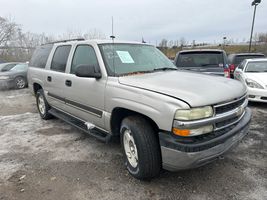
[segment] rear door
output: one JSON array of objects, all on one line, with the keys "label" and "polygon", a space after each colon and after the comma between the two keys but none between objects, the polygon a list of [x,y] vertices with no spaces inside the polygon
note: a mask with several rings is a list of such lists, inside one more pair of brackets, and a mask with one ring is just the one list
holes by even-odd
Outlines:
[{"label": "rear door", "polygon": [[66,74],[65,72],[68,61],[69,55],[71,49],[71,45],[60,45],[62,46],[57,46],[54,52],[53,57],[51,61],[50,68],[51,69],[47,71],[45,79],[45,85],[47,95],[47,99],[50,105],[58,109],[64,110],[65,108],[65,99],[66,95],[65,90],[65,84]]}]

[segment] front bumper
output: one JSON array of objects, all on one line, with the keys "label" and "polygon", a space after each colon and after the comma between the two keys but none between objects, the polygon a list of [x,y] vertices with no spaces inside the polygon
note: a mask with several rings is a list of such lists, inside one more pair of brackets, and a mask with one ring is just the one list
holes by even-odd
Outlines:
[{"label": "front bumper", "polygon": [[15,84],[13,79],[7,79],[5,80],[0,80],[0,89],[8,89],[14,87]]},{"label": "front bumper", "polygon": [[182,144],[176,141],[174,137],[170,134],[167,134],[163,132],[159,132],[160,143],[161,147],[162,161],[163,168],[172,171],[178,171],[178,170],[194,168],[204,165],[214,160],[238,144],[238,142],[248,133],[250,118],[251,120],[251,110],[247,107],[245,113],[243,117],[234,128],[222,135],[211,140],[202,143],[192,144]]},{"label": "front bumper", "polygon": [[267,89],[263,89],[251,88],[248,87],[248,100],[251,101],[262,102],[266,102],[267,104]]}]

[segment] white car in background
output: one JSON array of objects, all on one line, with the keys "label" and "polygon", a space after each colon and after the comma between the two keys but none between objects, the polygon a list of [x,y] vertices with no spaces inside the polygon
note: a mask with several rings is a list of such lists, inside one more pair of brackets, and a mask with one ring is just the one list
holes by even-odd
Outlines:
[{"label": "white car in background", "polygon": [[239,80],[245,84],[247,86],[248,90],[248,98],[250,101],[265,102],[267,103],[267,58],[263,58],[259,59],[247,59],[242,62],[236,69],[234,73],[234,75],[235,79]]}]

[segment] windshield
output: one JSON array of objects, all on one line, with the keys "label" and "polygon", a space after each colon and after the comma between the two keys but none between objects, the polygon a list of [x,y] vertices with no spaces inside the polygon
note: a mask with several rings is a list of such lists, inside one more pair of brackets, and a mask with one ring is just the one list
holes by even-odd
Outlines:
[{"label": "windshield", "polygon": [[99,46],[107,68],[109,75],[121,75],[134,73],[141,72],[145,73],[148,72],[153,72],[157,70],[165,70],[167,69],[176,70],[176,68],[172,62],[156,48],[152,46],[139,44],[101,44]]},{"label": "windshield", "polygon": [[222,67],[224,66],[223,53],[221,52],[185,52],[187,53],[183,53],[179,54],[178,60],[177,63],[177,67]]},{"label": "windshield", "polygon": [[26,71],[28,66],[26,63],[22,63],[24,64],[18,64],[14,66],[14,67],[9,70],[11,71]]},{"label": "windshield", "polygon": [[267,72],[267,61],[259,61],[257,62],[250,62],[248,63],[246,68],[246,72]]}]

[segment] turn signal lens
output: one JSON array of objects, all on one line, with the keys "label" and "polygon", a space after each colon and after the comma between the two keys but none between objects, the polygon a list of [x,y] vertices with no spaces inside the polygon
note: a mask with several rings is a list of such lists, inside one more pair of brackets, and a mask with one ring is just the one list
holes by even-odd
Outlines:
[{"label": "turn signal lens", "polygon": [[182,129],[174,128],[174,126],[172,130],[175,135],[182,136],[195,136],[204,134],[209,133],[213,131],[213,125],[207,125],[199,128],[193,129]]},{"label": "turn signal lens", "polygon": [[173,132],[175,135],[182,136],[189,136],[190,134],[190,130],[185,129],[183,130],[184,129],[173,128]]}]

